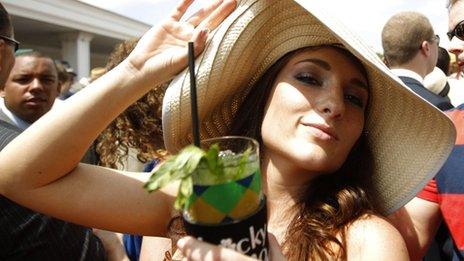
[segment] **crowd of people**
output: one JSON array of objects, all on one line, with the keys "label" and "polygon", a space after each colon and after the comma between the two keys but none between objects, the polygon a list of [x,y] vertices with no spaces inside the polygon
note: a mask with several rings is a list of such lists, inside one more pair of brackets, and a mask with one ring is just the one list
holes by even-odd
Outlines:
[{"label": "crowd of people", "polygon": [[7,11],[0,3],[0,260],[178,260],[231,260],[252,259],[230,249],[209,244],[187,236],[173,205],[179,188],[177,182],[149,195],[143,188],[151,170],[192,142],[190,103],[187,42],[195,42],[197,85],[201,138],[234,135],[255,138],[260,146],[260,165],[267,205],[270,260],[348,259],[353,260],[391,259],[396,260],[464,260],[464,254],[464,89],[464,0],[449,0],[449,50],[440,47],[440,39],[427,17],[417,12],[401,12],[391,17],[379,31],[384,51],[382,60],[351,32],[314,1],[296,0],[216,0],[188,18],[183,17],[193,0],[181,0],[167,20],[153,27],[140,39],[125,42],[115,47],[105,68],[95,70],[86,88],[74,87],[76,74],[66,61],[55,60],[35,50],[21,50]]}]

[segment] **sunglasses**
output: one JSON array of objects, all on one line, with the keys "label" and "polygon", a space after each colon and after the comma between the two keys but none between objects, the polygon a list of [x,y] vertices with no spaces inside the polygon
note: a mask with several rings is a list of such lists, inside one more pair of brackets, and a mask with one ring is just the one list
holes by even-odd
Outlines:
[{"label": "sunglasses", "polygon": [[464,40],[464,20],[462,21],[456,25],[456,26],[452,31],[448,32],[447,33],[449,40],[451,41],[454,36],[461,40]]},{"label": "sunglasses", "polygon": [[0,35],[0,39],[2,39],[6,41],[12,45],[13,45],[14,49],[14,52],[16,52],[19,48],[20,43],[14,39],[6,36]]}]

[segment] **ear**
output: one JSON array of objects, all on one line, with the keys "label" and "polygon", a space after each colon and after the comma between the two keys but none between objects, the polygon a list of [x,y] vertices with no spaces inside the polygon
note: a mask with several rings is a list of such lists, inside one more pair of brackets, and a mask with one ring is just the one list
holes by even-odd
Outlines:
[{"label": "ear", "polygon": [[428,57],[430,55],[431,47],[429,42],[427,41],[423,41],[421,45],[421,48],[420,49],[423,54]]},{"label": "ear", "polygon": [[5,98],[5,94],[4,87],[1,89],[0,90],[0,97]]},{"label": "ear", "polygon": [[58,82],[57,87],[58,97],[60,95],[62,87],[62,83],[60,82]]}]

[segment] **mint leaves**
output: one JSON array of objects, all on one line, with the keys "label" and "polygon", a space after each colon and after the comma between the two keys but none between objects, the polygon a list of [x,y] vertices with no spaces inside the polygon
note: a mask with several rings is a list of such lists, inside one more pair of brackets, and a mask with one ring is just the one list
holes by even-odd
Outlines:
[{"label": "mint leaves", "polygon": [[149,180],[144,186],[144,188],[151,192],[159,189],[176,180],[181,180],[181,182],[175,204],[175,209],[180,209],[191,194],[193,189],[193,184],[191,175],[196,169],[200,162],[205,156],[206,152],[195,146],[191,145],[186,147],[178,154],[169,158],[156,170],[152,174]]},{"label": "mint leaves", "polygon": [[178,154],[170,157],[158,168],[153,172],[150,178],[144,186],[149,192],[157,190],[176,180],[181,180],[178,193],[175,203],[175,209],[182,209],[193,192],[193,184],[211,185],[218,184],[238,179],[247,174],[247,165],[250,159],[251,147],[241,154],[235,154],[231,153],[221,157],[221,152],[218,144],[212,144],[207,152],[193,145],[190,145],[181,150]]}]

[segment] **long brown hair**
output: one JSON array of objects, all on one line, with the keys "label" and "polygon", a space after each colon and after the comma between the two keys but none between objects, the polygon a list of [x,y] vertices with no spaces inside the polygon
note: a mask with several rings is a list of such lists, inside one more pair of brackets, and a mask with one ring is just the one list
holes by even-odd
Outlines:
[{"label": "long brown hair", "polygon": [[[365,173],[369,173],[370,156],[363,134],[357,142],[342,167],[334,173],[320,176],[311,181],[305,192],[301,196],[294,207],[295,215],[289,225],[282,247],[286,257],[292,260],[305,260],[317,258],[321,259],[338,258],[346,259],[346,242],[345,237],[347,227],[353,222],[364,215],[374,213],[374,209],[369,198],[366,187],[368,177]],[[252,88],[236,115],[231,130],[231,135],[242,135],[255,138],[262,146],[261,127],[264,115],[264,109],[277,75],[287,63],[301,49],[287,54],[271,66]],[[352,61],[358,61],[353,55],[340,47],[341,51],[352,57]],[[357,67],[364,68],[359,62]]]}]

